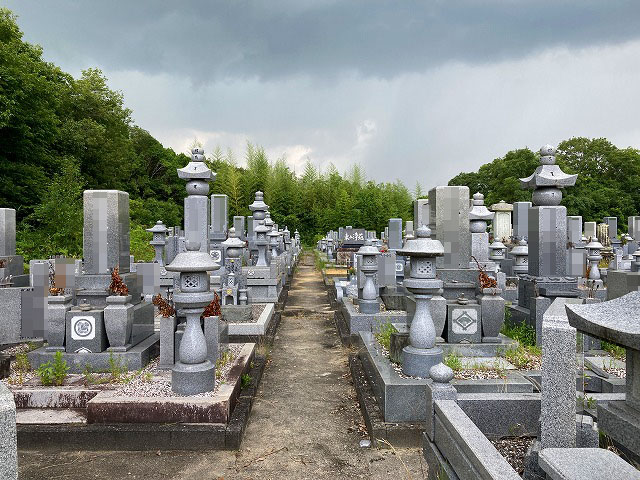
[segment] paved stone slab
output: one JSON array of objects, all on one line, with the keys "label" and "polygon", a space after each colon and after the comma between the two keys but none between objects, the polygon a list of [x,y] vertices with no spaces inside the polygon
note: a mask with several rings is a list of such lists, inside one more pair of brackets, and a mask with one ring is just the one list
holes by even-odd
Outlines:
[{"label": "paved stone slab", "polygon": [[629,480],[640,479],[640,472],[609,450],[597,448],[548,448],[541,451],[539,457],[539,463],[542,468],[552,480],[606,480],[621,479]]}]

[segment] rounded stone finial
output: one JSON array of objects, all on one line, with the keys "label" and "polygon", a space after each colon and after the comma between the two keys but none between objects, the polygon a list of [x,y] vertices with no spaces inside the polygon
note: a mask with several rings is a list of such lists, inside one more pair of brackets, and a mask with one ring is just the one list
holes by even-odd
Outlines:
[{"label": "rounded stone finial", "polygon": [[448,383],[454,378],[454,373],[452,369],[443,363],[442,362],[432,366],[429,370],[429,375],[432,380],[436,383]]},{"label": "rounded stone finial", "polygon": [[476,192],[473,196],[473,205],[483,205],[484,203],[484,196],[482,193],[478,192]]},{"label": "rounded stone finial", "polygon": [[186,250],[189,251],[199,251],[201,246],[201,242],[197,241],[189,240],[186,242]]},{"label": "rounded stone finial", "polygon": [[260,201],[262,201],[264,197],[264,196],[263,192],[258,190],[258,191],[255,192],[255,200]]},{"label": "rounded stone finial", "polygon": [[460,305],[467,305],[469,301],[465,296],[464,293],[461,293],[459,297],[457,299],[457,303]]},{"label": "rounded stone finial", "polygon": [[197,147],[192,149],[191,156],[191,160],[194,162],[204,162],[204,149],[201,147]]},{"label": "rounded stone finial", "polygon": [[431,235],[431,231],[429,227],[423,224],[418,228],[416,232],[416,236],[419,238],[429,238]]},{"label": "rounded stone finial", "polygon": [[540,148],[540,163],[543,165],[551,165],[555,164],[556,147],[548,144]]},{"label": "rounded stone finial", "polygon": [[228,237],[233,238],[237,237],[236,236],[236,232],[235,227],[230,227],[228,231]]}]

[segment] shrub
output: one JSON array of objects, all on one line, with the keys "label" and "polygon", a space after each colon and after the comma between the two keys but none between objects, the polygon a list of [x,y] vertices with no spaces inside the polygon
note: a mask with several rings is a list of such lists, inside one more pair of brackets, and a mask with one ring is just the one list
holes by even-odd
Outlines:
[{"label": "shrub", "polygon": [[62,385],[67,375],[69,368],[66,361],[63,358],[63,353],[59,351],[55,353],[53,363],[50,361],[40,365],[36,371],[37,374],[40,378],[42,384],[46,386],[54,385]]},{"label": "shrub", "polygon": [[396,328],[395,328],[391,322],[386,322],[378,326],[378,331],[374,333],[374,336],[380,345],[384,347],[388,352],[390,349],[390,340],[391,334],[397,332]]}]

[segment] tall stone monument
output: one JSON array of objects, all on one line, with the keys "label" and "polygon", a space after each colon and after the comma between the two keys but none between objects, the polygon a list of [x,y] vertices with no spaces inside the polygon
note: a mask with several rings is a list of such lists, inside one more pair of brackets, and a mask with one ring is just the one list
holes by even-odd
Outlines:
[{"label": "tall stone monument", "polygon": [[209,253],[209,235],[208,231],[209,225],[209,200],[208,196],[209,188],[209,183],[215,180],[215,174],[207,166],[204,162],[204,151],[201,147],[192,149],[191,160],[186,166],[177,170],[179,178],[187,181],[186,188],[188,196],[184,200],[184,221],[185,239],[199,244],[200,251]]}]

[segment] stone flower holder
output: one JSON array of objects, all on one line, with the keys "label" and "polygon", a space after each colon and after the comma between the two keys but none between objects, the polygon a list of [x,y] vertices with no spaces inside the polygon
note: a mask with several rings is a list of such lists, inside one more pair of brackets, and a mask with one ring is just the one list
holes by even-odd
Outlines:
[{"label": "stone flower holder", "polygon": [[72,306],[72,294],[62,295],[48,296],[47,320],[48,324],[47,333],[47,339],[48,345],[46,348],[47,351],[64,351],[66,331],[66,315]]},{"label": "stone flower holder", "polygon": [[133,296],[129,295],[123,296],[113,295],[106,298],[106,306],[104,310],[104,321],[106,334],[110,345],[108,351],[122,352],[131,348],[130,340],[133,326],[133,316],[134,306],[131,302]]}]

